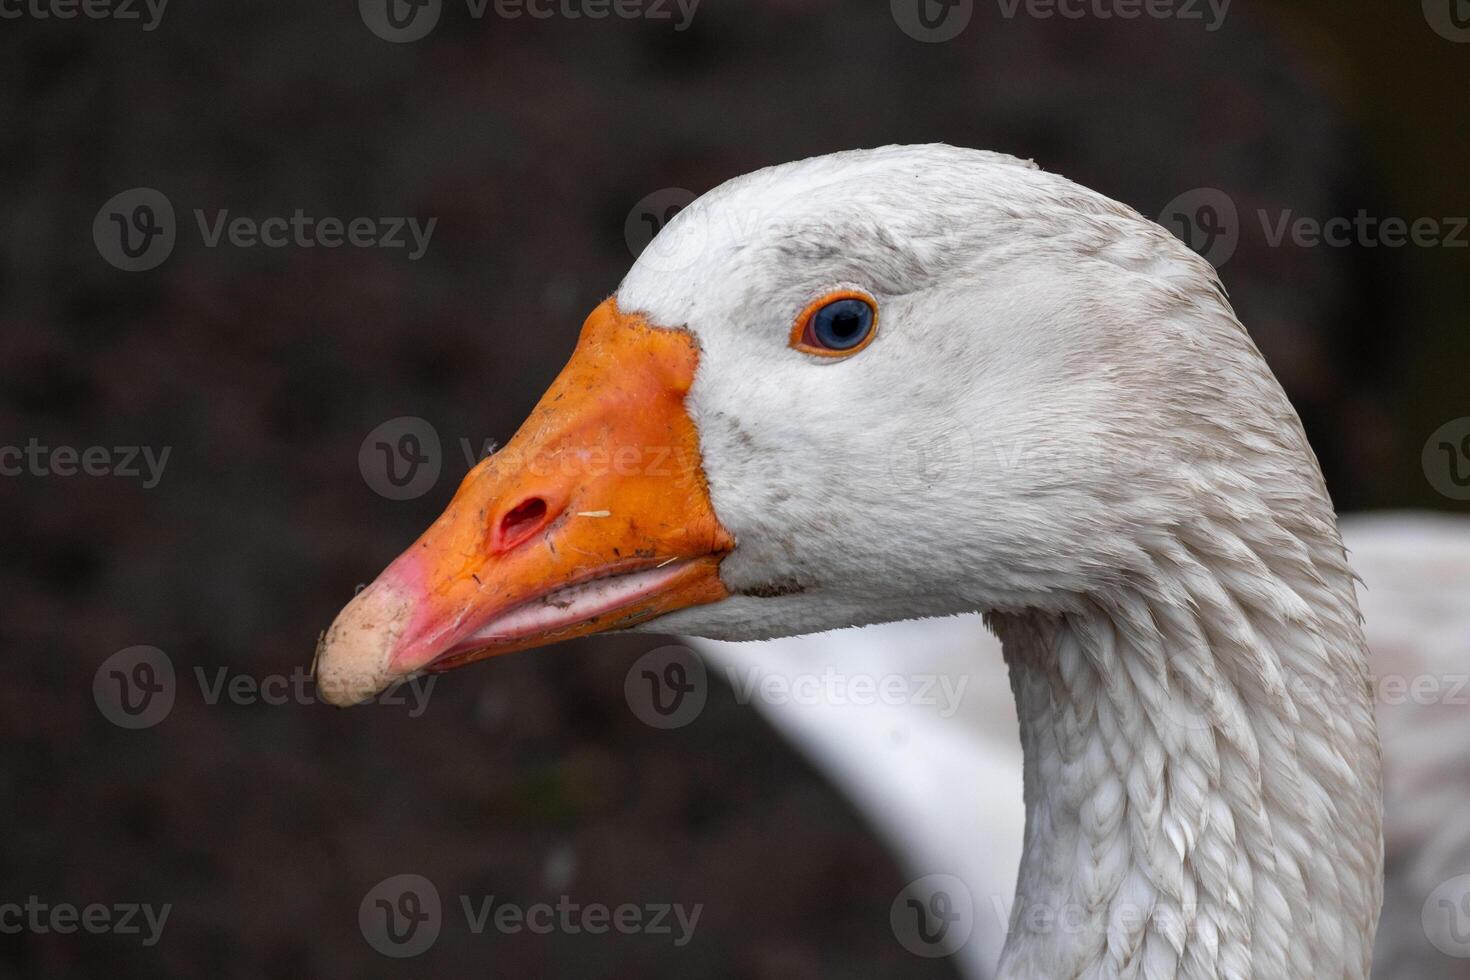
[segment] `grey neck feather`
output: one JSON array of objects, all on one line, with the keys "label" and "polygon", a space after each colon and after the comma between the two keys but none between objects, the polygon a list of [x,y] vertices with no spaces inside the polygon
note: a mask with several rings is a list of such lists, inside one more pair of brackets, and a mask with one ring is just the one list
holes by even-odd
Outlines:
[{"label": "grey neck feather", "polygon": [[1366,657],[1350,576],[1333,521],[1220,521],[1203,517],[1148,549],[1155,573],[1112,595],[1079,598],[1072,611],[993,614],[989,620],[1003,642],[1021,723],[1028,829],[1001,976],[1014,977],[1366,978],[1380,899],[1381,840],[1378,750],[1366,675]]}]

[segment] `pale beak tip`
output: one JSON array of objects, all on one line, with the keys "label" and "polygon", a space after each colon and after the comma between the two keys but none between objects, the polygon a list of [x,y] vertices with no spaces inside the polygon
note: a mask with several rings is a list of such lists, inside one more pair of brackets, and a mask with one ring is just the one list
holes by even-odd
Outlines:
[{"label": "pale beak tip", "polygon": [[323,700],[332,705],[344,707],[360,703],[376,695],[396,681],[392,666],[393,654],[399,638],[409,621],[413,606],[411,598],[380,580],[359,593],[339,614],[318,644],[315,663],[316,687]]}]

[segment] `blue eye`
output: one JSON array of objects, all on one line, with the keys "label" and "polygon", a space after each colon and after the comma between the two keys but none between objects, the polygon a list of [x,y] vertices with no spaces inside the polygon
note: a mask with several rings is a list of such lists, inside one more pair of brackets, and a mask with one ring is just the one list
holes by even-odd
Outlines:
[{"label": "blue eye", "polygon": [[798,321],[799,338],[795,346],[808,352],[829,355],[842,355],[856,352],[872,337],[876,321],[876,312],[870,299],[849,291],[824,297],[807,308],[805,322]]}]

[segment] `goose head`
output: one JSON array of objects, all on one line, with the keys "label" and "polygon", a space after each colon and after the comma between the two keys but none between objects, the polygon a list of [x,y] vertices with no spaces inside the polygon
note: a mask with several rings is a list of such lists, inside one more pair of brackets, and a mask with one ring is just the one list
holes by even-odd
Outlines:
[{"label": "goose head", "polygon": [[836,154],[760,171],[714,189],[672,220],[585,325],[571,360],[513,440],[469,473],[443,515],[338,616],[318,649],[318,685],[327,700],[352,704],[405,677],[590,632],[627,629],[753,639],[980,610],[1003,642],[1023,745],[1028,830],[1000,976],[1365,977],[1381,894],[1379,761],[1360,618],[1334,514],[1297,416],[1229,306],[1211,267],[1137,212],[1010,157],[929,145]]},{"label": "goose head", "polygon": [[1223,298],[1212,269],[1164,230],[1127,207],[1010,156],[936,145],[845,152],[757,171],[712,190],[675,217],[637,261],[616,293],[589,316],[571,360],[512,441],[469,473],[443,515],[339,615],[318,649],[318,680],[327,699],[352,704],[407,676],[588,633],[621,628],[750,640],[894,620],[977,611],[1066,610],[1136,579],[1151,537],[1166,535],[1212,496],[1263,507],[1254,476],[1289,495],[1321,483],[1288,405]]}]

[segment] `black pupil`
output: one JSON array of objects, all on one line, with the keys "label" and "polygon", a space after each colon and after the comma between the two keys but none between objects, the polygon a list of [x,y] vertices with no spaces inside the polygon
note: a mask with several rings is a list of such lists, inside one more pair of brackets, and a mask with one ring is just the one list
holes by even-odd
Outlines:
[{"label": "black pupil", "polygon": [[817,340],[822,346],[837,350],[849,349],[862,342],[870,330],[873,316],[871,307],[865,302],[855,299],[841,299],[828,304],[820,309],[815,316],[814,333]]}]

